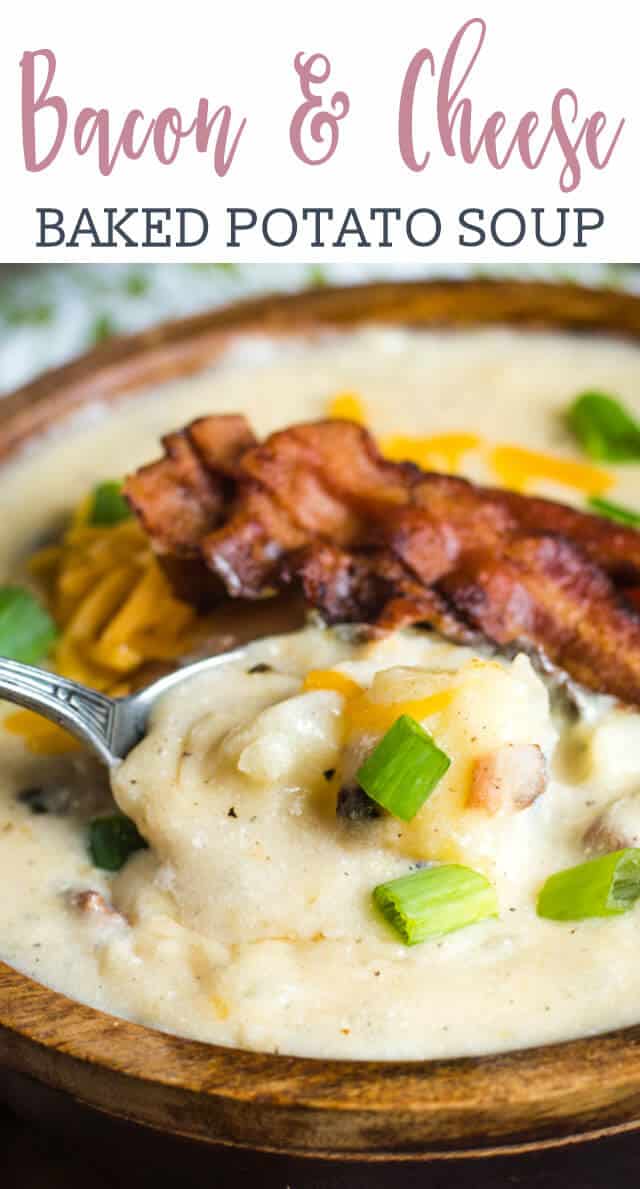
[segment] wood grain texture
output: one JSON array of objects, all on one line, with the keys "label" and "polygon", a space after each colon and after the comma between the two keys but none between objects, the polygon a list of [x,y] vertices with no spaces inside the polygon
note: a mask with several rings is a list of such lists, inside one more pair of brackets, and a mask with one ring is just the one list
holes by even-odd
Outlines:
[{"label": "wood grain texture", "polygon": [[218,1189],[260,1185],[260,1189],[498,1189],[507,1186],[520,1189],[593,1189],[626,1184],[637,1175],[640,1136],[632,1134],[550,1150],[504,1155],[485,1159],[461,1158],[433,1161],[427,1167],[423,1161],[368,1162],[318,1161],[194,1143],[81,1109],[68,1098],[22,1079],[20,1086],[15,1079],[9,1095],[20,1118],[0,1114],[0,1146],[3,1189],[87,1189],[129,1189],[134,1180],[136,1189],[178,1186],[182,1189],[198,1189],[211,1185]]},{"label": "wood grain texture", "polygon": [[[542,1148],[640,1127],[640,1027],[591,1039],[488,1058],[409,1063],[341,1062],[291,1058],[243,1052],[179,1039],[109,1017],[54,993],[0,963],[0,1063],[108,1114],[200,1141],[300,1156],[318,1156],[334,1160],[411,1160]],[[108,401],[210,365],[234,336],[257,330],[273,334],[308,333],[375,322],[428,326],[470,326],[494,323],[595,333],[609,332],[640,341],[640,301],[630,296],[569,286],[485,282],[371,286],[254,301],[106,345],[73,364],[48,374],[2,403],[0,457],[8,458],[23,444],[88,401]]]}]

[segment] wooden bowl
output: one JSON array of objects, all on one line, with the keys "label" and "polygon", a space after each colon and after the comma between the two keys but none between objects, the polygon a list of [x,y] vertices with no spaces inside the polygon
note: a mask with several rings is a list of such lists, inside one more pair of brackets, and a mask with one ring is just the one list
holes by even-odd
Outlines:
[{"label": "wooden bowl", "polygon": [[[640,1026],[588,1039],[491,1057],[425,1062],[360,1062],[293,1058],[234,1050],[177,1038],[110,1017],[55,993],[0,963],[0,1058],[7,1086],[30,1085],[35,1095],[57,1090],[102,1114],[207,1144],[337,1161],[407,1161],[541,1149],[637,1128],[640,1124]],[[368,322],[450,327],[502,323],[512,326],[617,334],[640,341],[640,299],[616,293],[542,284],[480,282],[385,285],[321,290],[298,296],[252,301],[107,344],[68,366],[46,375],[2,402],[0,454],[3,458],[87,401],[105,400],[209,366],[233,337],[257,330],[279,335],[330,327],[349,328]]]}]

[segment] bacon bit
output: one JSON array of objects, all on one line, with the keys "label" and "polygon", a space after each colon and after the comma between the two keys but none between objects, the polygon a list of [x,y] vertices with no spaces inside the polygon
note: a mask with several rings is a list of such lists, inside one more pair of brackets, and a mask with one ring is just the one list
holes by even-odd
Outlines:
[{"label": "bacon bit", "polygon": [[640,846],[640,794],[632,794],[618,798],[610,803],[591,823],[583,837],[587,853],[596,855],[608,853],[623,848]]},{"label": "bacon bit", "polygon": [[355,784],[343,785],[339,790],[336,803],[336,816],[350,822],[356,822],[369,821],[378,818],[382,815],[382,810],[364,791],[361,787]]},{"label": "bacon bit", "polygon": [[636,611],[640,612],[640,587],[635,587],[625,590],[625,597],[627,600]]},{"label": "bacon bit", "polygon": [[95,890],[90,889],[82,892],[74,892],[69,895],[69,902],[71,907],[87,916],[101,917],[127,924],[125,917],[106,901],[102,894]]},{"label": "bacon bit", "polygon": [[537,744],[505,744],[493,752],[476,759],[472,768],[471,789],[468,803],[470,807],[483,809],[493,815],[503,809],[520,810],[530,805],[545,791],[547,784],[547,769],[545,756]]}]

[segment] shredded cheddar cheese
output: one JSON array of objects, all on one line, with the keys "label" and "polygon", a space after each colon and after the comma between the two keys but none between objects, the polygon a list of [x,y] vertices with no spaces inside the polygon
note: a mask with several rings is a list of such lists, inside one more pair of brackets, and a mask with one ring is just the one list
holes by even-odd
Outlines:
[{"label": "shredded cheddar cheese", "polygon": [[450,703],[454,694],[453,689],[446,689],[421,699],[393,702],[374,702],[362,695],[350,701],[347,707],[347,723],[349,732],[370,730],[385,732],[403,715],[408,715],[418,722],[445,709]]},{"label": "shredded cheddar cheese", "polygon": [[419,721],[443,710],[451,703],[455,689],[449,688],[420,699],[392,702],[375,702],[370,699],[369,692],[347,675],[335,670],[313,670],[308,674],[303,684],[303,690],[333,690],[343,695],[346,701],[345,712],[345,723],[348,733],[368,730],[385,732],[401,715],[408,715]]},{"label": "shredded cheddar cheese", "polygon": [[350,420],[362,425],[366,424],[366,417],[364,405],[361,399],[357,394],[349,392],[344,392],[336,395],[331,401],[329,405],[329,416],[333,418]]},{"label": "shredded cheddar cheese", "polygon": [[[75,513],[70,527],[59,545],[39,551],[30,562],[30,571],[43,588],[47,603],[60,631],[51,661],[57,673],[115,696],[129,692],[139,671],[149,664],[174,661],[194,648],[201,625],[194,610],[176,598],[141,528],[133,519],[105,527],[87,524],[88,500]],[[32,750],[51,754],[75,747],[75,741],[60,728],[23,709],[4,718],[6,729],[25,738]]]},{"label": "shredded cheddar cheese", "polygon": [[498,445],[489,452],[489,462],[500,482],[507,487],[521,492],[538,480],[552,481],[590,495],[603,495],[615,482],[615,478],[604,469],[588,464],[510,445]]},{"label": "shredded cheddar cheese", "polygon": [[[412,461],[427,470],[434,470],[457,473],[460,468],[462,458],[468,452],[479,447],[482,441],[479,435],[466,432],[449,432],[428,436],[394,435],[381,442],[382,453],[391,461]],[[366,410],[361,398],[356,393],[344,392],[336,395],[329,404],[329,417],[347,419],[362,425],[366,425]]]},{"label": "shredded cheddar cheese", "polygon": [[398,435],[386,439],[382,444],[383,454],[392,461],[412,461],[426,470],[434,470],[455,473],[460,469],[462,459],[465,454],[481,445],[481,438],[476,434],[461,432],[453,432],[425,437],[419,437]]},{"label": "shredded cheddar cheese", "polygon": [[323,690],[335,691],[349,698],[361,693],[363,688],[354,680],[347,675],[335,670],[312,670],[306,675],[303,685],[303,692]]},{"label": "shredded cheddar cheese", "polygon": [[2,724],[6,730],[24,740],[31,752],[37,755],[43,755],[52,756],[66,753],[78,749],[80,745],[75,738],[51,722],[28,710],[20,710],[10,714],[4,718]]},{"label": "shredded cheddar cheese", "polygon": [[[591,496],[601,496],[615,484],[615,478],[605,470],[590,464],[506,444],[485,447],[485,458],[502,486],[522,492],[541,480],[555,482]],[[428,436],[392,435],[379,443],[384,456],[391,461],[412,461],[425,470],[456,474],[461,471],[465,454],[484,447],[483,439],[477,434],[461,431],[453,431]],[[344,392],[336,395],[329,404],[329,416],[351,420],[366,425],[365,406],[356,393]]]}]

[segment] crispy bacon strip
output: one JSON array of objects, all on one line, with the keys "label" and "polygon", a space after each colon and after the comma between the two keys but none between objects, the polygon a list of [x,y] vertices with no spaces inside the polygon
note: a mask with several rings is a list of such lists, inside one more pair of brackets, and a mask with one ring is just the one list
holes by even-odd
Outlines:
[{"label": "crispy bacon strip", "polygon": [[478,640],[480,634],[458,615],[443,594],[422,584],[390,553],[381,551],[349,552],[327,544],[320,544],[295,557],[290,569],[283,571],[283,579],[290,581],[300,580],[307,604],[320,610],[326,622],[331,624],[355,622],[375,624],[380,631],[394,630],[417,623],[427,623],[448,638],[459,643],[469,644]]},{"label": "crispy bacon strip", "polygon": [[162,440],[166,458],[141,468],[127,480],[126,491],[128,500],[159,553],[184,558],[199,556],[201,538],[221,520],[232,489],[229,481],[236,477],[236,469],[243,453],[254,445],[256,440],[244,417],[236,415],[201,418],[181,431],[166,435]]},{"label": "crispy bacon strip", "polygon": [[551,660],[582,684],[632,702],[640,702],[640,618],[621,599],[610,579],[571,542],[555,536],[513,538],[498,555],[471,555],[461,568],[445,578],[444,588],[461,614],[467,614],[488,638],[501,645],[519,642],[541,647]]},{"label": "crispy bacon strip", "polygon": [[327,421],[290,427],[257,444],[243,417],[207,417],[164,439],[165,458],[129,477],[124,491],[183,596],[202,606],[225,594],[255,600],[295,582],[328,622],[365,622],[382,631],[413,623],[426,623],[455,641],[468,642],[481,636],[500,645],[517,644],[542,649],[548,658],[588,687],[640,704],[640,618],[624,592],[640,585],[640,533],[551,501],[475,485],[458,477],[424,472],[411,463],[392,463],[382,458],[370,433],[350,421]]}]

